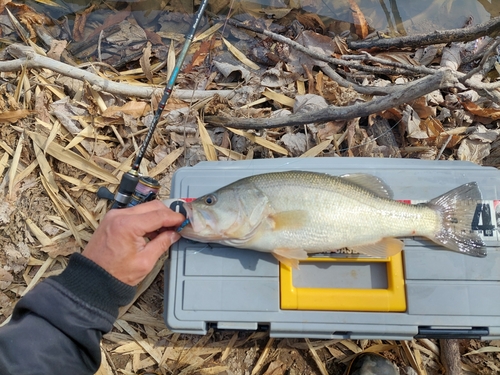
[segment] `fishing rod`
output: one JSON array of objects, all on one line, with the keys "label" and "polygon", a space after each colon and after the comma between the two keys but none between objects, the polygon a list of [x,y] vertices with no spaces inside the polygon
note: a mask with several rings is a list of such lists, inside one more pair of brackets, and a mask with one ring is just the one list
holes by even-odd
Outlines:
[{"label": "fishing rod", "polygon": [[114,195],[110,190],[104,187],[100,187],[97,193],[98,198],[107,199],[113,201],[111,208],[121,208],[131,206],[155,199],[160,187],[159,183],[153,178],[146,176],[141,176],[139,172],[139,168],[160,118],[163,111],[171,94],[177,78],[189,48],[193,40],[199,24],[202,17],[208,4],[208,0],[202,0],[199,8],[196,14],[190,29],[187,34],[183,47],[178,57],[177,62],[168,81],[148,131],[133,163],[131,168],[128,172],[123,174],[117,191]]}]

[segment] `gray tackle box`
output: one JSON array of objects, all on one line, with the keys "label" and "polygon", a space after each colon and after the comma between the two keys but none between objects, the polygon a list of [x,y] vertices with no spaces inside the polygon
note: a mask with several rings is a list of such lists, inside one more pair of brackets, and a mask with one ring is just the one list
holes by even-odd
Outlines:
[{"label": "gray tackle box", "polygon": [[498,227],[500,219],[500,170],[459,161],[428,161],[408,159],[348,158],[284,158],[228,162],[203,162],[194,167],[178,169],[172,181],[171,198],[196,198],[246,176],[274,171],[305,170],[340,175],[350,173],[368,173],[378,176],[393,189],[395,199],[416,202],[427,201],[466,182],[477,182],[482,193],[483,202],[470,202],[476,206],[476,215],[470,227],[480,233],[488,247],[486,258],[476,258],[446,250],[422,238],[405,238],[402,255],[383,260],[349,254],[317,255],[300,264],[300,270],[292,270],[278,263],[271,254],[232,248],[214,244],[204,244],[182,239],[172,247],[169,258],[165,264],[165,298],[164,319],[171,331],[204,335],[209,328],[237,330],[269,330],[272,337],[289,337],[369,339],[456,338],[500,339],[500,247]]}]

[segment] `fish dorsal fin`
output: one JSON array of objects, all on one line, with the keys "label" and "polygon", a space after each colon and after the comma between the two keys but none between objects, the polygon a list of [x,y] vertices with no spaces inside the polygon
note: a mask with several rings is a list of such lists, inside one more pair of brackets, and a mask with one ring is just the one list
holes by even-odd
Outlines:
[{"label": "fish dorsal fin", "polygon": [[299,260],[307,259],[307,252],[302,249],[277,248],[272,251],[272,253],[277,260],[282,263],[290,267],[295,269],[299,269]]},{"label": "fish dorsal fin", "polygon": [[392,199],[393,195],[392,189],[383,181],[379,178],[375,176],[367,174],[358,173],[354,174],[348,174],[340,176],[342,178],[369,191],[379,197],[383,198]]},{"label": "fish dorsal fin", "polygon": [[403,242],[400,240],[395,238],[391,238],[387,237],[375,243],[363,245],[355,246],[351,246],[348,248],[356,252],[376,257],[388,257],[393,256],[397,254],[401,251],[403,247]]},{"label": "fish dorsal fin", "polygon": [[308,214],[306,210],[293,210],[289,211],[285,211],[273,214],[268,217],[272,220],[273,230],[295,230],[300,229],[305,226],[307,222]]}]

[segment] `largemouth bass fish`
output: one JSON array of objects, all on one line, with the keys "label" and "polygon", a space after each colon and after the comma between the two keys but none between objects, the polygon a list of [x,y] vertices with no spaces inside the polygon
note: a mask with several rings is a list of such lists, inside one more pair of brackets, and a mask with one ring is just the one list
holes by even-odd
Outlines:
[{"label": "largemouth bass fish", "polygon": [[486,253],[485,245],[479,236],[471,231],[471,225],[477,201],[481,199],[481,194],[475,182],[464,184],[424,204],[411,205],[392,200],[392,190],[377,177],[366,174],[354,174],[339,176],[303,171],[288,171],[262,174],[246,177],[184,205],[190,223],[179,232],[184,238],[207,243],[214,243],[271,253],[281,262],[296,268],[299,260],[306,259],[309,253],[329,252],[343,248],[378,257],[392,256],[402,250],[404,244],[395,237],[423,236],[451,250],[478,257],[484,257]]}]

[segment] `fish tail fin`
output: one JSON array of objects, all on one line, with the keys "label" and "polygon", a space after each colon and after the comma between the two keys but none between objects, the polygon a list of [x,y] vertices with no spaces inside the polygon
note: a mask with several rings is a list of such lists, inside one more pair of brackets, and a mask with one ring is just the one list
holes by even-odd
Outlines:
[{"label": "fish tail fin", "polygon": [[477,202],[481,200],[481,193],[476,183],[472,182],[460,186],[430,201],[427,205],[440,213],[442,219],[441,228],[431,239],[435,242],[451,250],[473,256],[478,257],[483,257],[487,255],[485,245],[479,235],[471,231],[471,224],[475,213]]}]

